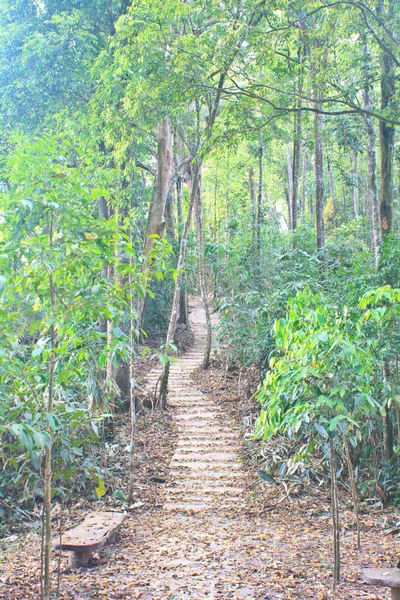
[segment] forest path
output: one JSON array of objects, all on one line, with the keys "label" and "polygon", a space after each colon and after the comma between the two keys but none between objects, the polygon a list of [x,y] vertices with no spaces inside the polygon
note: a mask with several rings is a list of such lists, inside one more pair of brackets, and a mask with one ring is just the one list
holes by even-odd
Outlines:
[{"label": "forest path", "polygon": [[[126,597],[147,600],[222,598],[227,599],[260,598],[255,589],[261,585],[264,589],[261,562],[253,550],[263,541],[257,525],[254,531],[251,522],[242,512],[246,504],[243,493],[244,475],[239,455],[240,443],[238,431],[219,407],[206,392],[199,389],[190,374],[201,365],[206,341],[205,313],[202,305],[197,302],[191,307],[190,320],[195,339],[192,349],[171,366],[169,385],[169,407],[174,411],[178,428],[178,439],[167,484],[166,500],[157,518],[148,519],[143,513],[127,523],[122,540],[125,567],[117,578],[124,583]],[[132,574],[135,582],[126,580],[126,570]],[[149,383],[154,384],[158,374],[154,374]],[[135,593],[131,596],[129,592],[134,584]]]},{"label": "forest path", "polygon": [[[191,373],[201,365],[206,345],[206,330],[204,309],[198,302],[191,307],[190,320],[195,341],[191,351],[171,365],[169,381],[169,405],[174,411],[178,427],[178,440],[177,447],[171,462],[171,469],[167,492],[168,501],[164,504],[164,510],[177,513],[204,511],[212,513],[217,509],[228,508],[241,500],[241,465],[238,453],[238,436],[231,423],[227,422],[221,410],[209,396],[196,386],[191,379]],[[149,384],[153,387],[158,373],[149,378]]]}]

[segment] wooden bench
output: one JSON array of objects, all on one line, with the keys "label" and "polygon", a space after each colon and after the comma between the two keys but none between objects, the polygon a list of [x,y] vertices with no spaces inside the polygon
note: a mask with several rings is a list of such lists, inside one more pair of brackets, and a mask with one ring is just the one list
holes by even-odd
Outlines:
[{"label": "wooden bench", "polygon": [[379,587],[389,587],[391,590],[391,596],[392,600],[400,600],[400,568],[394,568],[380,569],[376,568],[363,569],[362,574],[363,578],[366,582]]},{"label": "wooden bench", "polygon": [[70,552],[69,564],[72,569],[76,569],[85,566],[88,562],[93,552],[100,549],[106,544],[114,541],[118,530],[120,526],[127,517],[127,513],[103,512],[96,512],[88,514],[82,523],[76,527],[64,533],[59,541],[53,541],[53,547],[57,549],[65,550]]}]

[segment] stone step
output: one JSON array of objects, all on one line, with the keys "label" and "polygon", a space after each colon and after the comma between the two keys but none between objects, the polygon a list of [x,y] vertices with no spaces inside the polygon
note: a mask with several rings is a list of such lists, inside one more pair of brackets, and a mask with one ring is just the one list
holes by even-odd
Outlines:
[{"label": "stone step", "polygon": [[216,421],[219,415],[219,414],[211,410],[209,413],[201,412],[177,412],[176,417],[177,420],[184,421],[198,420],[200,422],[204,421],[209,424],[210,419]]},{"label": "stone step", "polygon": [[200,503],[178,502],[165,502],[163,509],[170,512],[172,511],[195,512],[202,511],[210,509],[210,505],[205,503]]},{"label": "stone step", "polygon": [[[186,439],[183,437],[178,440],[177,445],[179,447],[193,447],[197,446],[206,447],[211,447],[220,446],[225,447],[227,438],[221,439],[208,439],[200,438],[196,439],[195,437],[191,436],[190,438]],[[233,439],[229,437],[229,440]]]},{"label": "stone step", "polygon": [[171,463],[171,467],[174,469],[186,468],[192,471],[217,471],[219,470],[228,472],[231,470],[240,471],[242,467],[240,464],[232,462],[210,461],[209,462],[203,461],[202,462],[198,461],[195,462],[191,461],[183,461],[172,459]]},{"label": "stone step", "polygon": [[[236,495],[244,493],[244,489],[240,487],[226,486],[213,486],[205,487],[200,482],[198,486],[192,483],[190,489],[194,492],[205,495],[218,495],[218,496],[226,494],[228,495],[232,494]],[[177,493],[188,493],[187,488],[171,488],[167,491],[169,496],[172,492],[172,490]]]},{"label": "stone step", "polygon": [[240,471],[222,470],[217,470],[197,471],[191,470],[184,473],[180,473],[176,471],[172,473],[172,474],[176,481],[189,481],[189,480],[202,481],[203,483],[209,479],[211,483],[211,481],[226,481],[230,484],[236,483],[242,480],[242,474]]},{"label": "stone step", "polygon": [[175,452],[172,460],[177,461],[181,460],[190,461],[188,460],[195,461],[199,460],[202,461],[221,461],[223,462],[228,461],[232,462],[239,461],[237,454],[233,452],[225,452],[217,453],[201,451],[195,451],[191,449],[187,451],[180,450]]},{"label": "stone step", "polygon": [[223,437],[226,438],[237,439],[236,435],[228,430],[221,430],[220,428],[208,425],[209,424],[198,423],[190,421],[189,422],[185,422],[186,427],[184,433],[189,435],[192,434],[209,435],[211,439],[213,436],[218,439]]}]

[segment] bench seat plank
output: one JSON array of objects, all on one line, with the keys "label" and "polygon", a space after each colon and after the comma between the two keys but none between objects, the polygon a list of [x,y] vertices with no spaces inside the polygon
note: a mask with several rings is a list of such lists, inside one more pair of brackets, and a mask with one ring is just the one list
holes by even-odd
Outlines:
[{"label": "bench seat plank", "polygon": [[366,582],[379,587],[400,588],[400,568],[365,568],[362,573],[363,577]]},{"label": "bench seat plank", "polygon": [[53,541],[53,548],[65,550],[70,552],[70,566],[73,568],[78,568],[87,564],[93,552],[100,549],[106,544],[113,541],[118,529],[127,517],[127,513],[120,513],[101,511],[88,514],[82,523],[76,527],[64,533],[59,541]]}]

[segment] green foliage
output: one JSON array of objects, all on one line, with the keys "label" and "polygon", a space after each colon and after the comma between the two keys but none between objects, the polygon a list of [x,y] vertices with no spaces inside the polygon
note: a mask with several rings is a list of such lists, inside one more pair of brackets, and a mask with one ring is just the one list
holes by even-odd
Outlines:
[{"label": "green foliage", "polygon": [[[103,378],[108,361],[116,368],[133,352],[130,339],[120,327],[130,310],[131,297],[145,296],[152,273],[163,274],[170,249],[161,239],[152,252],[154,269],[145,276],[141,272],[141,265],[129,236],[129,222],[115,217],[107,221],[98,219],[94,210],[99,196],[109,196],[108,188],[99,186],[99,178],[75,159],[79,154],[66,137],[47,136],[40,138],[21,138],[13,140],[14,151],[9,154],[3,170],[4,189],[0,199],[0,212],[3,223],[0,245],[0,342],[0,461],[2,469],[0,497],[7,498],[16,484],[22,492],[18,500],[27,500],[40,492],[41,458],[45,447],[52,447],[54,483],[58,493],[86,468],[84,444],[98,436],[98,420],[119,391],[114,381]],[[53,404],[50,412],[47,405],[51,361],[54,361]],[[100,329],[98,324],[105,320],[113,324],[113,333],[111,341]],[[111,268],[114,274],[112,279],[107,273]]]},{"label": "green foliage", "polygon": [[275,326],[276,356],[271,358],[269,371],[257,396],[263,407],[256,428],[257,434],[269,437],[280,432],[298,432],[302,426],[312,424],[321,435],[326,438],[338,430],[346,432],[350,426],[357,427],[360,419],[378,407],[372,388],[373,372],[373,345],[357,329],[346,309],[340,311],[328,305],[323,296],[304,291],[297,294],[289,303],[286,318],[277,320]]}]

